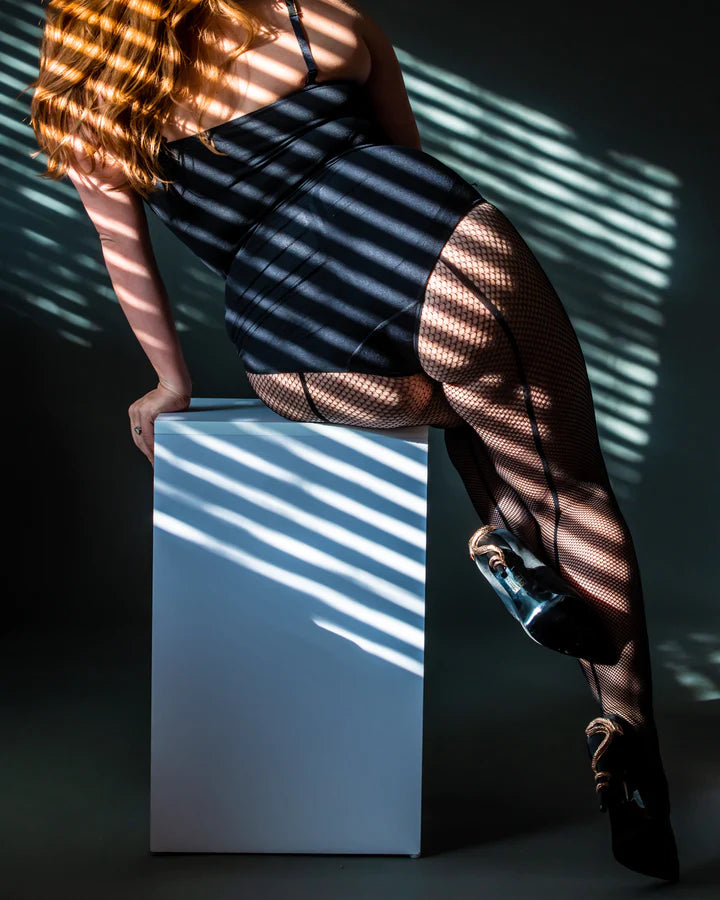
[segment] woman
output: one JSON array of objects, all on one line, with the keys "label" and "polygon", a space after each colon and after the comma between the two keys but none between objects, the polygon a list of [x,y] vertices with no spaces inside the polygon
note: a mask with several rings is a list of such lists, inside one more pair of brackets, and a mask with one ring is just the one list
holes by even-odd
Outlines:
[{"label": "woman", "polygon": [[579,343],[560,300],[530,249],[504,214],[450,168],[423,151],[393,47],[371,16],[342,0],[258,0],[50,0],[32,106],[33,124],[40,148],[48,155],[47,177],[69,176],[96,228],[111,281],[130,325],[158,375],[158,385],[129,407],[131,434],[140,450],[153,462],[153,422],[158,413],[188,408],[192,386],[148,237],[144,202],[225,282],[225,324],[258,396],[287,419],[385,428],[422,423],[444,428],[446,446],[483,524],[469,539],[470,556],[528,635],[545,647],[575,656],[602,711],[584,730],[601,808],[609,812],[614,856],[628,868],[663,879],[677,880],[678,864],[654,719],[649,655],[640,576],[631,536],[613,493],[600,449],[590,388]]}]

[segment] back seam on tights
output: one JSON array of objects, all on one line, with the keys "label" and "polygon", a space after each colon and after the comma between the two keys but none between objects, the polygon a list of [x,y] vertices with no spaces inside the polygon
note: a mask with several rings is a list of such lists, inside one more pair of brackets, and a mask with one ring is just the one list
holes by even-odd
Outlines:
[{"label": "back seam on tights", "polygon": [[326,417],[321,414],[317,408],[311,396],[307,386],[306,377],[304,372],[300,372],[298,373],[305,397],[308,404],[312,412],[319,418],[324,421],[329,421]]},{"label": "back seam on tights", "polygon": [[449,260],[443,259],[443,262],[455,275],[489,310],[501,326],[509,342],[513,352],[523,393],[525,405],[532,432],[535,445],[553,501],[555,516],[553,542],[554,559],[559,573],[560,569],[558,543],[558,538],[560,511],[559,499],[552,475],[543,449],[541,436],[539,431],[527,380],[519,349],[513,333],[505,318],[500,311],[485,294],[465,273]]}]

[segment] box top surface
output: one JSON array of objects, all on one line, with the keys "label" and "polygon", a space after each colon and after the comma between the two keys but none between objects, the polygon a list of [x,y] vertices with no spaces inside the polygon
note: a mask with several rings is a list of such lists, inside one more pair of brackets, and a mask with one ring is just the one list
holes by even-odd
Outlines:
[{"label": "box top surface", "polygon": [[189,409],[182,411],[161,413],[155,418],[154,429],[156,435],[201,433],[206,434],[247,434],[258,433],[258,427],[270,427],[280,429],[285,433],[319,434],[325,429],[344,429],[355,432],[387,435],[402,440],[427,443],[429,426],[425,425],[386,429],[374,428],[358,428],[328,423],[300,422],[283,417],[273,411],[257,398],[206,398],[192,397]]}]

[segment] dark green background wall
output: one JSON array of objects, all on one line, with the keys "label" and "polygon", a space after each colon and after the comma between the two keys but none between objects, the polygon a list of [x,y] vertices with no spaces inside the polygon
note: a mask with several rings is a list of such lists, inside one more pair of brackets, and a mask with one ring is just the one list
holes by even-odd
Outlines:
[{"label": "dark green background wall", "polygon": [[[568,308],[589,361],[604,445],[623,511],[633,531],[643,576],[653,652],[658,709],[674,785],[700,795],[709,769],[720,694],[720,620],[714,574],[717,539],[718,467],[715,383],[717,375],[718,153],[717,6],[692,0],[681,5],[536,3],[486,4],[367,1],[363,4],[385,28],[401,56],[426,149],[452,164],[461,161],[484,195],[504,210],[533,247]],[[14,697],[11,730],[50,706],[93,695],[83,710],[97,721],[117,714],[124,723],[110,752],[138,800],[127,821],[142,820],[146,772],[152,524],[152,468],[131,441],[126,408],[154,385],[152,371],[125,320],[105,274],[97,238],[69,182],[41,181],[22,87],[35,76],[41,7],[21,0],[3,0],[0,115],[3,305],[6,562],[4,657]],[[484,828],[467,810],[466,796],[480,797],[498,829],[520,815],[526,825],[571,816],[594,802],[581,751],[582,727],[597,712],[575,665],[528,642],[508,617],[467,559],[465,540],[477,522],[455,472],[446,461],[434,471],[428,626],[427,795],[435,800],[437,834]],[[197,397],[252,397],[239,359],[224,334],[222,284],[154,221],[153,242],[174,306]],[[498,724],[506,738],[485,751],[503,770],[523,813],[508,811],[502,793],[476,771],[479,740]],[[645,401],[623,412],[612,407],[621,396],[605,379],[644,387]],[[628,313],[630,294],[602,277],[628,264],[637,307]],[[45,743],[61,756],[73,754],[58,730],[48,730]],[[538,797],[532,764],[542,758],[550,794]],[[62,800],[50,775],[41,808]],[[38,772],[19,768],[15,782],[25,791]],[[650,203],[657,217],[649,234],[643,203]],[[40,827],[29,814],[13,834]],[[568,771],[577,779],[577,795],[564,788]],[[608,212],[631,217],[610,228]],[[443,454],[441,432],[433,431],[433,448]],[[80,775],[75,797],[88,786]],[[534,751],[524,742],[531,727]]]}]

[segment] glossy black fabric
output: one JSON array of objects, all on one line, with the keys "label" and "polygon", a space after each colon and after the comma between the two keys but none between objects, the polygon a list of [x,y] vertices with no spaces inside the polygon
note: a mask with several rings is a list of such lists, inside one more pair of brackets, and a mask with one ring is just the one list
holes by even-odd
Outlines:
[{"label": "glossy black fabric", "polygon": [[458,219],[478,197],[476,190],[422,151],[388,144],[356,148],[328,162],[318,176],[264,218],[251,233],[232,263],[227,280],[226,327],[249,372],[263,373],[286,371],[347,371],[393,375],[420,373],[416,341],[425,286],[439,253]]},{"label": "glossy black fabric", "polygon": [[373,142],[386,143],[386,136],[371,119],[363,86],[350,79],[313,83],[269,105],[208,130],[218,151],[224,155],[215,154],[194,135],[166,143],[162,158],[165,176],[175,181],[166,192],[160,188],[147,199],[148,205],[195,253],[222,277],[226,277],[233,258],[249,229],[306,179],[339,153],[356,146]]},{"label": "glossy black fabric", "polygon": [[196,135],[165,143],[163,157],[166,176],[174,181],[167,192],[160,187],[145,202],[211,269],[225,279],[225,321],[227,332],[249,372],[348,371],[393,375],[419,373],[416,339],[425,286],[443,246],[460,218],[483,198],[476,188],[434,157],[418,149],[392,145],[375,118],[365,87],[352,79],[313,80],[316,70],[292,0],[285,0],[309,71],[306,85],[271,104],[207,130],[219,154],[204,146]]}]

